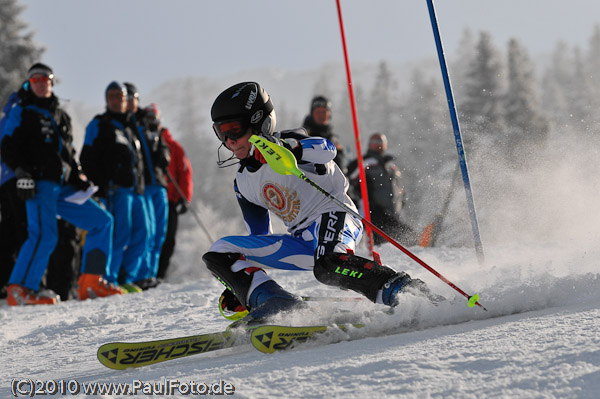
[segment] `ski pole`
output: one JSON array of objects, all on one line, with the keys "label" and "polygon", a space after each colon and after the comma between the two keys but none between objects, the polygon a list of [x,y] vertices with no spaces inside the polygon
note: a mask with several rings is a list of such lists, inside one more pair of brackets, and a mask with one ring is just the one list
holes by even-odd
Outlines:
[{"label": "ski pole", "polygon": [[393,239],[387,234],[365,218],[314,182],[307,177],[303,172],[298,169],[296,160],[293,154],[288,149],[265,139],[253,134],[249,139],[261,153],[271,168],[277,173],[283,175],[294,175],[309,184],[343,209],[360,220],[378,234],[399,249],[416,262],[428,270],[437,277],[468,299],[468,307],[479,306],[487,311],[487,309],[478,302],[479,294],[469,295],[462,290],[399,243]]},{"label": "ski pole", "polygon": [[434,246],[439,234],[445,218],[446,218],[449,207],[454,191],[459,171],[461,165],[457,164],[452,177],[451,186],[445,199],[442,207],[439,213],[435,216],[433,221],[425,227],[423,234],[421,236],[421,240],[419,245],[423,247]]},{"label": "ski pole", "polygon": [[[366,178],[360,141],[359,127],[354,94],[349,60],[347,48],[342,14],[340,2],[341,1],[337,0],[338,19],[339,21],[346,71],[350,104],[355,137],[355,142],[357,153],[357,167],[359,172],[361,195],[365,216],[364,217],[370,222],[370,209],[367,189]],[[373,257],[375,259],[373,235],[370,229],[366,229],[367,246]]]},{"label": "ski pole", "polygon": [[181,188],[175,180],[168,169],[166,171],[167,176],[181,197],[185,202],[187,207],[192,213],[199,225],[202,229],[211,242],[211,244],[214,240],[207,229],[202,222],[195,210],[190,201],[188,201],[183,192]]},{"label": "ski pole", "polygon": [[446,93],[447,101],[454,133],[458,156],[463,178],[463,181],[475,244],[476,255],[480,264],[484,264],[484,252],[478,225],[472,189],[469,177],[466,155],[464,150],[463,141],[457,114],[453,93],[443,47],[433,0],[427,0],[428,8],[433,32]]}]

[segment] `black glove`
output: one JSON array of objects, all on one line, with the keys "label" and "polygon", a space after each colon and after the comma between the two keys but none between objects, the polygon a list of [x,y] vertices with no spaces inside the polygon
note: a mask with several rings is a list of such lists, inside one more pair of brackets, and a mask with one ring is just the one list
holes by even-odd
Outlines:
[{"label": "black glove", "polygon": [[21,200],[26,201],[30,199],[34,198],[36,191],[35,186],[35,182],[32,177],[29,173],[18,167],[15,171],[15,175],[17,178],[16,186],[17,190],[17,195]]},{"label": "black glove", "polygon": [[282,141],[282,145],[293,153],[293,154],[298,162],[302,159],[303,151],[302,144],[301,146],[300,141],[294,138],[288,138],[283,140]]},{"label": "black glove", "polygon": [[86,191],[91,185],[91,183],[84,174],[74,174],[76,175],[72,176],[69,183],[75,187],[78,191]]},{"label": "black glove", "polygon": [[163,156],[159,156],[157,161],[156,165],[159,169],[166,170],[168,167],[170,163],[170,156],[169,156],[161,155]]},{"label": "black glove", "polygon": [[183,214],[187,212],[188,210],[189,203],[183,198],[182,199],[181,197],[176,206],[176,212],[179,214]]}]

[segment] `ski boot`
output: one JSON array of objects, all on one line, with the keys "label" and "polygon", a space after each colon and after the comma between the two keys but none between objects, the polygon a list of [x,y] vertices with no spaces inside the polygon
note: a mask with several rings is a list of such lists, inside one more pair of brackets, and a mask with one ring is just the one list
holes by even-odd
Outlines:
[{"label": "ski boot", "polygon": [[119,286],[123,291],[124,294],[133,293],[142,293],[143,291],[140,287],[133,283],[124,283],[119,285]]},{"label": "ski boot", "polygon": [[160,282],[154,277],[148,277],[150,278],[143,279],[135,282],[134,284],[138,286],[140,289],[144,291],[150,289],[150,288],[154,288],[158,286]]},{"label": "ski boot", "polygon": [[14,284],[8,285],[7,294],[7,304],[10,306],[35,305],[46,304],[56,304],[60,302],[60,298],[54,291],[47,289],[36,291]]},{"label": "ski boot", "polygon": [[228,328],[237,328],[242,327],[248,329],[254,328],[264,324],[271,318],[279,314],[301,308],[305,306],[304,302],[298,297],[288,292],[273,280],[268,280],[258,286],[252,291],[248,300],[248,314],[244,317],[231,324]]},{"label": "ski boot", "polygon": [[447,299],[440,295],[433,294],[422,280],[418,279],[412,279],[407,273],[399,272],[397,276],[386,282],[380,290],[381,303],[389,306],[394,307],[398,304],[398,293],[410,293],[419,296],[424,296],[435,305],[446,300]]},{"label": "ski boot", "polygon": [[78,294],[80,300],[91,299],[116,295],[120,295],[124,293],[123,289],[106,281],[101,275],[90,274],[88,273],[84,273],[79,277],[78,284]]}]

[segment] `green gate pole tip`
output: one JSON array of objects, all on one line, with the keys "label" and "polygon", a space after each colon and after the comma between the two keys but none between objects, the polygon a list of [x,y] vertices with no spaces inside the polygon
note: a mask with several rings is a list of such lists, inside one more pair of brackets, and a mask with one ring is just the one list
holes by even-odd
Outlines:
[{"label": "green gate pole tip", "polygon": [[470,296],[468,300],[468,307],[474,307],[477,303],[479,299],[479,295],[477,294],[473,294],[475,295]]}]

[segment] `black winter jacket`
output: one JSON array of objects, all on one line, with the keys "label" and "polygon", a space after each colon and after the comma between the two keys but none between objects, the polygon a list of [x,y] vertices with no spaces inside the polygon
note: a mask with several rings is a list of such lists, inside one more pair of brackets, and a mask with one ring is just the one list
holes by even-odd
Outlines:
[{"label": "black winter jacket", "polygon": [[145,110],[139,109],[135,115],[135,119],[138,126],[137,132],[137,136],[141,143],[142,147],[142,152],[144,156],[144,176],[146,185],[159,185],[166,188],[168,184],[167,175],[167,169],[171,159],[169,147],[162,138],[156,126],[150,126],[145,120]]},{"label": "black winter jacket", "polygon": [[75,156],[75,151],[72,145],[73,140],[70,116],[60,108],[58,99],[54,94],[49,98],[40,98],[34,95],[26,85],[19,90],[20,103],[11,109],[7,119],[1,145],[1,155],[4,162],[13,170],[20,168],[29,173],[36,180],[50,180],[59,183],[69,183],[79,179],[80,166]]},{"label": "black winter jacket", "polygon": [[89,179],[99,186],[98,195],[106,198],[110,192],[118,187],[134,188],[141,195],[144,191],[144,174],[143,158],[141,150],[141,145],[135,133],[137,129],[131,113],[115,113],[108,110],[104,114],[96,115],[88,125],[80,158],[83,169]]}]

